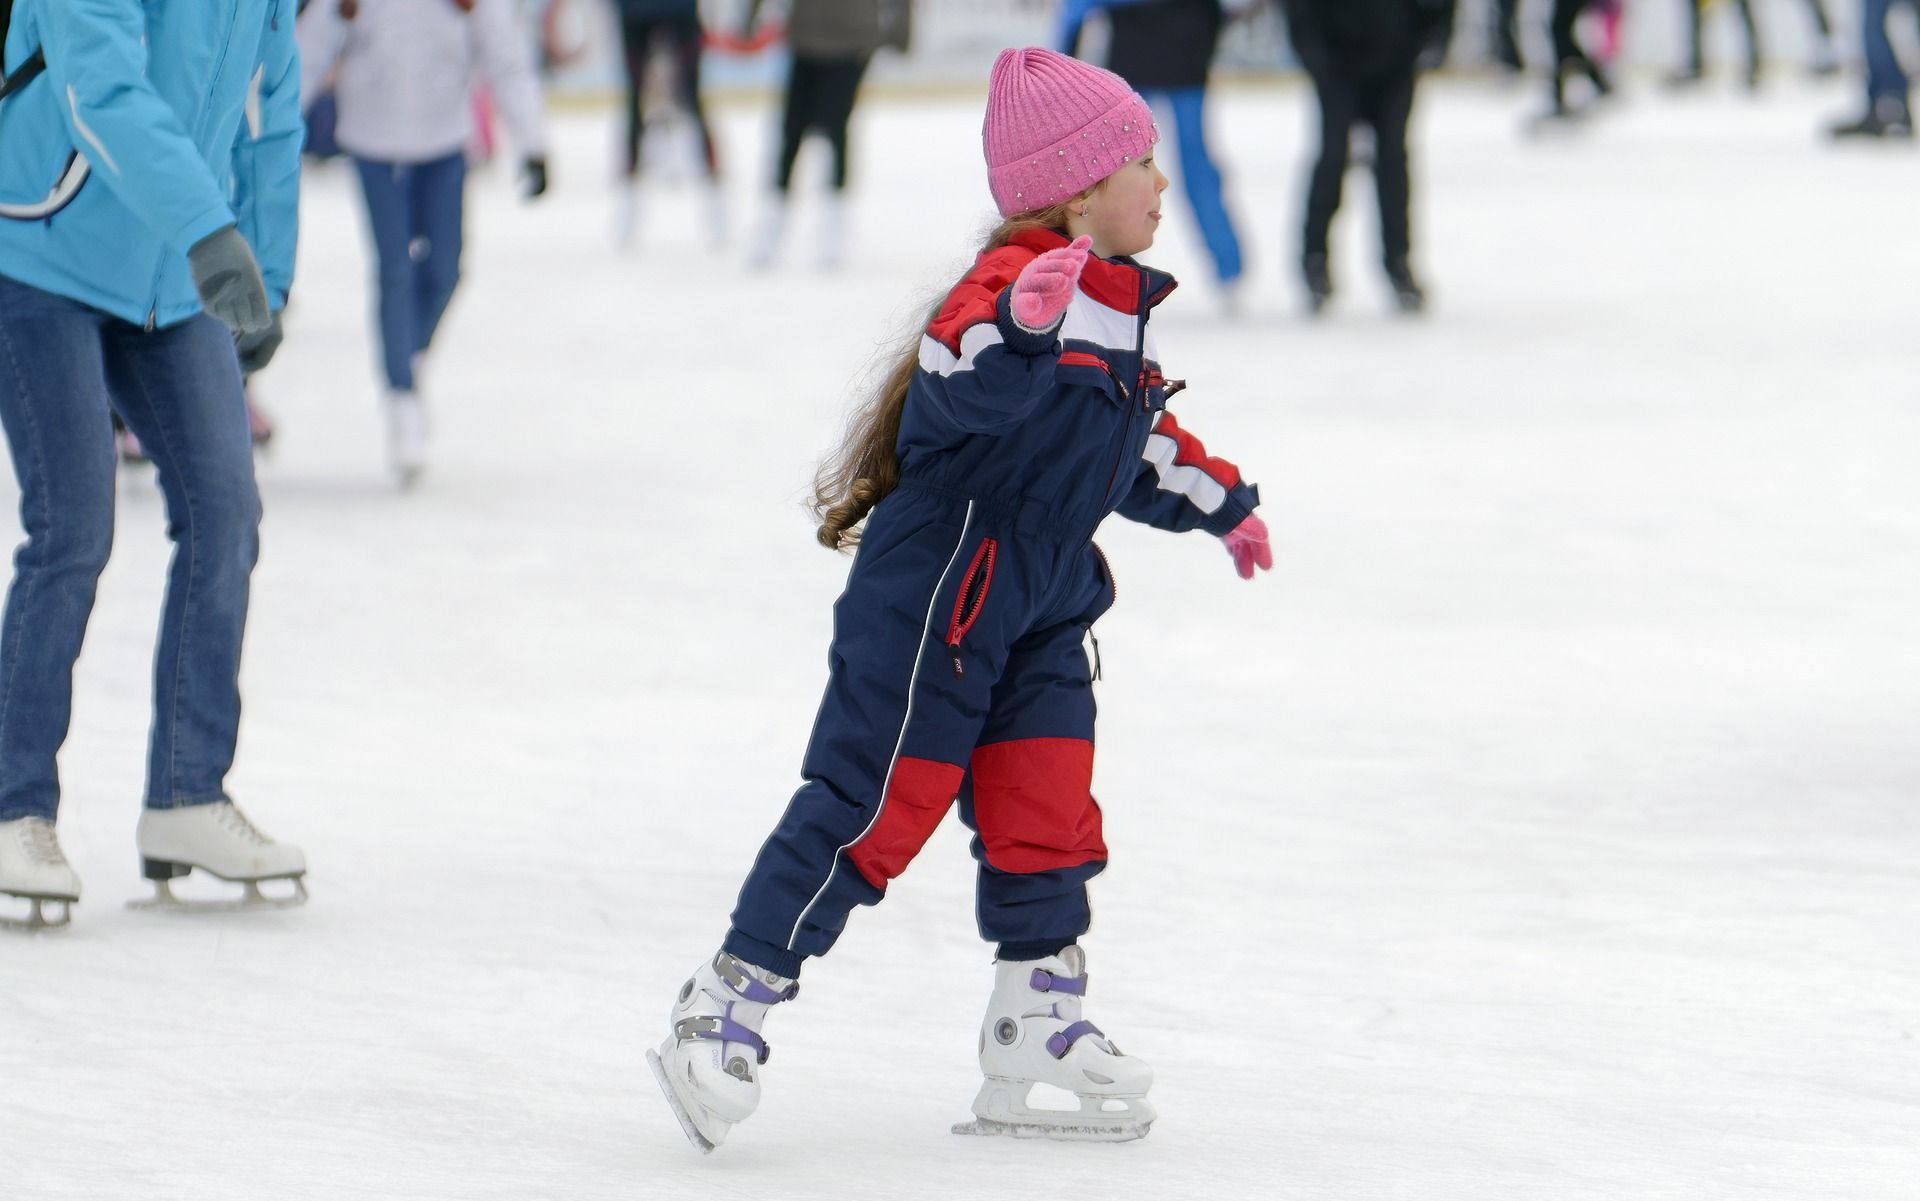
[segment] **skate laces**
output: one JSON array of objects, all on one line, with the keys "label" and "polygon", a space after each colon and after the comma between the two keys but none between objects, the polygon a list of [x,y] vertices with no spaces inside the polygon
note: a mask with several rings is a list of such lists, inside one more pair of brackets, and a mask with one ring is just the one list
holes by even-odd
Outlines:
[{"label": "skate laces", "polygon": [[62,867],[68,866],[58,841],[54,824],[44,819],[31,818],[26,820],[21,829],[21,840],[27,851],[30,860],[39,865]]},{"label": "skate laces", "polygon": [[241,838],[261,846],[273,845],[272,840],[259,831],[233,802],[224,802],[218,817],[221,823],[238,834]]}]

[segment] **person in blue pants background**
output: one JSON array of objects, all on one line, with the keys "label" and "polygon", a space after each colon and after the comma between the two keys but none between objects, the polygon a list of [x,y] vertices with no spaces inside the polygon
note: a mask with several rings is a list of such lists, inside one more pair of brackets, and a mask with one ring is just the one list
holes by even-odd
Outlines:
[{"label": "person in blue pants background", "polygon": [[1222,177],[1206,141],[1205,106],[1210,69],[1224,17],[1220,0],[1064,0],[1057,44],[1064,53],[1076,54],[1085,20],[1097,10],[1104,10],[1111,28],[1107,66],[1151,103],[1164,102],[1172,113],[1180,178],[1210,257],[1229,313],[1237,308],[1238,285],[1244,270],[1239,239],[1223,195]]},{"label": "person in blue pants background", "polygon": [[331,75],[337,105],[336,142],[356,163],[375,251],[380,355],[385,381],[389,464],[402,487],[410,486],[426,467],[429,427],[426,400],[419,376],[460,278],[468,144],[475,134],[472,82],[483,74],[521,152],[525,197],[535,199],[547,191],[544,110],[531,41],[520,26],[514,0],[451,0],[430,3],[364,4],[357,0],[315,0],[300,15],[302,93],[315,97]]},{"label": "person in blue pants background", "polygon": [[1890,40],[1887,27],[1892,7],[1902,3],[1920,15],[1920,5],[1913,0],[1864,0],[1862,22],[1863,48],[1867,71],[1866,83],[1867,105],[1865,113],[1854,121],[1835,126],[1829,132],[1836,138],[1861,137],[1912,137],[1912,123],[1909,105],[1909,81]]},{"label": "person in blue pants background", "polygon": [[260,512],[240,374],[273,356],[294,265],[300,140],[293,0],[243,0],[215,6],[181,0],[22,0],[6,6],[0,150],[0,414],[20,491],[24,532],[0,630],[0,891],[32,902],[31,925],[44,922],[43,903],[60,902],[62,925],[81,888],[54,835],[60,788],[55,760],[69,730],[75,664],[112,541],[115,493],[113,417],[117,412],[153,458],[175,545],[158,639],[145,800],[135,839],[149,877],[163,881],[197,867],[229,879],[296,878],[305,871],[300,850],[260,838],[223,790],[235,753],[240,707],[238,676]]}]

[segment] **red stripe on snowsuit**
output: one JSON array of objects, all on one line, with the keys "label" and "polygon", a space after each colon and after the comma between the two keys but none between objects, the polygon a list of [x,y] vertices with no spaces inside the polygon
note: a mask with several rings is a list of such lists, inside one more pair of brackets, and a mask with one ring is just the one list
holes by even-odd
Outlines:
[{"label": "red stripe on snowsuit", "polygon": [[870,830],[847,851],[848,859],[871,885],[884,890],[888,881],[901,874],[931,836],[957,796],[964,773],[960,766],[903,756],[895,763],[880,814]]},{"label": "red stripe on snowsuit", "polygon": [[1003,742],[976,748],[971,761],[974,814],[989,865],[1006,873],[1034,873],[1072,867],[1108,858],[1103,838],[1101,812],[1090,791],[1094,751],[1091,741],[1069,738],[1033,738]]},{"label": "red stripe on snowsuit", "polygon": [[1196,468],[1226,488],[1231,489],[1240,483],[1241,475],[1236,465],[1222,458],[1209,456],[1204,445],[1197,437],[1181,429],[1172,412],[1164,412],[1152,433],[1173,440],[1176,447],[1175,466],[1190,466]]},{"label": "red stripe on snowsuit", "polygon": [[1034,251],[1011,245],[981,254],[968,274],[951,289],[937,314],[927,327],[926,332],[957,356],[961,350],[961,339],[966,330],[977,324],[994,324],[998,294],[1012,284],[1026,264],[1035,257]]}]

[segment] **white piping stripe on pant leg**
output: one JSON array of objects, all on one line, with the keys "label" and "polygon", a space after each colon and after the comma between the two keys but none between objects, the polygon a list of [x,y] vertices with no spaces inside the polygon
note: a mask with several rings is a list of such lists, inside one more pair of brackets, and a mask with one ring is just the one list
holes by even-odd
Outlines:
[{"label": "white piping stripe on pant leg", "polygon": [[832,857],[827,878],[800,913],[791,932],[786,950],[793,951],[799,930],[813,907],[829,888],[836,872],[840,856],[862,839],[872,830],[882,814],[913,711],[914,691],[938,601],[953,567],[964,550],[970,530],[974,502],[969,500],[961,534],[954,551],[929,601],[923,632],[910,678],[905,711],[896,744],[880,793],[875,812],[867,825],[854,839],[838,848]]}]

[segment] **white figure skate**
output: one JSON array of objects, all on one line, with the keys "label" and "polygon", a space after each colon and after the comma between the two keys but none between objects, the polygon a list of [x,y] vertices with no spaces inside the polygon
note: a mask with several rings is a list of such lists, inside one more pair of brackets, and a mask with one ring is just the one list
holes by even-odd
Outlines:
[{"label": "white figure skate", "polygon": [[615,185],[614,212],[612,226],[615,245],[620,250],[631,250],[635,244],[640,214],[640,194],[638,182],[635,178],[624,178]]},{"label": "white figure skate", "polygon": [[[80,898],[81,880],[63,856],[52,821],[38,817],[26,817],[0,823],[0,893],[29,901],[30,913],[26,919],[0,918],[0,925],[18,929],[35,930],[64,927],[70,920],[72,907]],[[44,908],[49,902],[59,904],[57,919],[49,920]]]},{"label": "white figure skate", "polygon": [[980,1037],[980,1063],[986,1079],[972,1106],[977,1120],[954,1125],[955,1134],[1000,1135],[1086,1141],[1125,1141],[1145,1137],[1157,1114],[1145,1097],[1152,1084],[1152,1069],[1140,1059],[1123,1054],[1096,1026],[1081,1017],[1087,982],[1083,950],[1073,945],[1054,957],[1033,961],[996,963],[996,982]]},{"label": "white figure skate", "polygon": [[846,204],[843,194],[836,190],[829,190],[822,196],[815,264],[819,269],[831,271],[843,265],[846,252]]},{"label": "white figure skate", "polygon": [[796,997],[799,984],[721,952],[684,984],[671,1014],[672,1032],[656,1051],[647,1051],[648,1062],[686,1135],[705,1154],[723,1142],[730,1127],[751,1115],[759,1101],[760,1085],[754,1069],[768,1061],[769,1049],[759,1032],[770,1006]]},{"label": "white figure skate", "polygon": [[786,224],[788,203],[784,196],[776,193],[764,201],[764,206],[753,229],[747,251],[746,264],[750,269],[763,270],[771,267],[778,253]]},{"label": "white figure skate", "polygon": [[[164,809],[143,808],[135,833],[144,876],[155,883],[155,896],[149,900],[128,902],[128,908],[212,911],[294,907],[306,903],[304,855],[298,848],[273,841],[257,829],[231,801]],[[223,880],[245,884],[244,894],[238,899],[205,901],[177,898],[172,891],[170,882],[196,868]],[[270,896],[260,891],[261,882],[288,880],[293,891]]]},{"label": "white figure skate", "polygon": [[410,489],[426,468],[429,431],[429,425],[424,403],[416,390],[394,390],[387,393],[386,403],[389,466],[401,488]]}]

